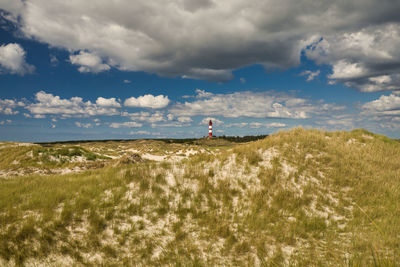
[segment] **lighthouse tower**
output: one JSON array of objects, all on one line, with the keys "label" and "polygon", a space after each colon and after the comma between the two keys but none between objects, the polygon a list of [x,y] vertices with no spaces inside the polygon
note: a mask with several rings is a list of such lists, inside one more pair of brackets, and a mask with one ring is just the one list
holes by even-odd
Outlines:
[{"label": "lighthouse tower", "polygon": [[212,122],[210,119],[209,124],[209,138],[212,138]]}]

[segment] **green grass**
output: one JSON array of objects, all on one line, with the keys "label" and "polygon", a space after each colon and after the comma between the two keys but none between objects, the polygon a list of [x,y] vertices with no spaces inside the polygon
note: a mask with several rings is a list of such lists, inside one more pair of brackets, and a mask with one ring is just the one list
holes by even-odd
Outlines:
[{"label": "green grass", "polygon": [[[35,170],[40,170],[44,173],[49,173],[52,169],[61,168],[71,168],[77,166],[103,167],[95,162],[98,160],[108,160],[111,158],[90,151],[82,147],[78,146],[43,147],[38,145],[32,145],[30,146],[13,146],[0,149],[0,170],[22,172],[27,173],[31,173]],[[82,158],[83,162],[78,161]]]},{"label": "green grass", "polygon": [[[41,176],[33,175],[0,180],[0,265],[12,264],[21,265],[31,262],[63,265],[62,259],[68,257],[77,265],[107,266],[136,265],[180,265],[184,266],[245,265],[280,266],[284,265],[305,266],[397,266],[400,261],[400,144],[386,137],[359,130],[348,132],[327,132],[300,128],[272,135],[265,139],[221,150],[214,155],[206,152],[176,163],[141,162],[107,167],[74,174]],[[101,151],[110,151],[121,145],[130,147],[131,143],[110,142],[102,146],[93,143],[65,148],[54,147],[36,148],[38,158],[47,153],[68,157],[87,155],[95,148]],[[159,146],[160,154],[163,145],[167,151],[180,151],[182,144],[142,142],[141,146]],[[25,155],[33,147],[16,147],[12,154],[14,158]],[[272,150],[277,152],[267,160],[264,155]]]}]

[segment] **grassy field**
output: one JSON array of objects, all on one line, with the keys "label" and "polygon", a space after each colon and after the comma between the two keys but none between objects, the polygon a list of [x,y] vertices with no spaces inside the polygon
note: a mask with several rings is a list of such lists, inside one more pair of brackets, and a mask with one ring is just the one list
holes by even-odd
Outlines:
[{"label": "grassy field", "polygon": [[[272,135],[262,140],[240,144],[233,143],[226,140],[202,140],[188,144],[148,140],[76,143],[46,146],[5,143],[0,144],[0,168],[6,176],[0,179],[0,265],[53,266],[99,266],[147,266],[152,265],[215,266],[398,266],[400,261],[400,142],[362,130],[347,132],[326,132],[299,128]],[[51,173],[7,175],[16,173],[9,170],[74,168],[81,166],[79,171],[61,175]],[[132,154],[144,159],[130,162],[122,159]]]}]

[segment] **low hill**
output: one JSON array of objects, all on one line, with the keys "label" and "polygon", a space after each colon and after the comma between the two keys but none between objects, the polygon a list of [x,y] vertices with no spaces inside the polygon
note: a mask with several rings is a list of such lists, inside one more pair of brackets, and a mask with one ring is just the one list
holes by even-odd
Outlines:
[{"label": "low hill", "polygon": [[[58,146],[31,157],[35,163],[27,163],[23,158],[29,151],[43,147],[5,143],[1,145],[13,149],[13,158],[5,162],[5,148],[0,148],[0,167],[6,170],[9,163],[17,169],[32,164],[40,170],[40,164],[54,170],[68,165],[53,166],[42,158],[39,165],[36,158],[47,153],[47,159],[85,157],[79,164],[93,162],[100,165],[69,174],[50,174],[6,175],[0,182],[0,265],[52,266],[79,265],[107,266],[162,265],[206,266],[235,265],[273,266],[277,265],[324,266],[382,266],[393,266],[400,261],[400,142],[362,130],[347,132],[326,132],[299,128],[272,135],[264,139],[244,144],[215,146],[200,143],[188,144],[170,144],[160,141],[133,141],[126,144],[115,142],[104,144],[76,144],[60,152]],[[72,159],[69,163],[58,162],[54,164],[75,164]]]}]

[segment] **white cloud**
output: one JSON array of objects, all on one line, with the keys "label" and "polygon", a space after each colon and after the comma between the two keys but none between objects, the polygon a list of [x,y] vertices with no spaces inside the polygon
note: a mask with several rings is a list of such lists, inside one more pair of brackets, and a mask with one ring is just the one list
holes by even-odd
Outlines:
[{"label": "white cloud", "polygon": [[173,120],[175,116],[173,114],[169,114],[168,113],[167,118],[169,121]]},{"label": "white cloud", "polygon": [[371,115],[390,116],[400,116],[400,96],[394,94],[390,94],[389,96],[382,95],[380,98],[366,103],[362,106],[363,110],[363,114]]},{"label": "white cloud", "polygon": [[242,122],[240,123],[231,123],[224,126],[229,128],[232,127],[234,127],[243,128],[248,126],[249,124],[250,123]]},{"label": "white cloud", "polygon": [[1,11],[1,13],[0,15],[4,16],[5,18],[15,23],[18,23],[18,16],[21,12],[23,9],[23,3],[22,1],[8,0],[2,0],[1,5],[1,9],[5,10],[9,12],[9,14],[3,14],[5,13]]},{"label": "white cloud", "polygon": [[10,44],[0,46],[0,72],[8,72],[8,73],[24,75],[24,74],[33,72],[35,68],[31,64],[26,63],[25,58],[26,53],[22,47],[18,44],[14,43],[8,43]]},{"label": "white cloud", "polygon": [[146,121],[151,122],[156,122],[165,121],[164,114],[159,112],[158,112],[151,114]]},{"label": "white cloud", "polygon": [[54,96],[53,94],[49,94],[43,91],[41,91],[35,94],[35,98],[36,102],[28,105],[26,107],[32,114],[37,115],[43,115],[48,114],[59,115],[63,117],[84,117],[100,115],[115,115],[119,114],[116,108],[112,107],[108,107],[100,106],[89,101],[85,102],[83,100],[81,97],[73,97],[69,99],[62,99],[58,96]]},{"label": "white cloud", "polygon": [[193,121],[190,117],[186,117],[185,116],[181,117],[178,117],[177,120],[182,123],[188,123]]},{"label": "white cloud", "polygon": [[213,117],[205,117],[207,118],[203,118],[200,122],[199,125],[209,125],[209,121],[211,120],[213,124],[213,126],[219,126],[224,124],[224,122],[220,120]]},{"label": "white cloud", "polygon": [[128,107],[137,107],[148,108],[157,109],[166,107],[169,103],[170,101],[167,96],[162,95],[154,96],[150,94],[145,95],[137,97],[138,98],[132,97],[125,100],[124,105]]},{"label": "white cloud", "polygon": [[300,75],[303,76],[307,76],[307,81],[311,81],[315,79],[320,74],[320,70],[314,71],[315,72],[308,70],[301,72]]},{"label": "white cloud", "polygon": [[94,126],[90,123],[87,123],[75,122],[75,125],[80,128],[90,128]]},{"label": "white cloud", "polygon": [[19,113],[18,111],[14,111],[10,108],[4,108],[0,110],[0,113],[2,113],[6,115],[14,115]]},{"label": "white cloud", "polygon": [[106,64],[103,63],[101,58],[97,55],[93,53],[83,52],[85,51],[80,51],[80,53],[75,55],[70,55],[69,59],[72,64],[80,66],[77,71],[84,73],[85,72],[89,72],[96,73],[109,70],[110,66]]},{"label": "white cloud", "polygon": [[179,122],[168,122],[164,123],[152,123],[151,126],[152,128],[163,127],[185,127],[189,125],[187,124],[186,124]]},{"label": "white cloud", "polygon": [[207,98],[212,96],[213,94],[214,93],[208,92],[204,91],[206,90],[196,89],[195,92],[196,94],[196,98]]},{"label": "white cloud", "polygon": [[284,123],[273,122],[271,123],[267,123],[265,126],[269,128],[279,128],[288,126]]},{"label": "white cloud", "polygon": [[316,114],[320,112],[325,112],[330,109],[338,109],[338,106],[331,104],[324,104],[321,102],[312,102],[308,100],[284,94],[271,91],[259,92],[244,91],[230,94],[213,94],[208,97],[201,98],[191,102],[177,103],[169,109],[169,112],[177,116],[196,116],[200,115],[207,116],[219,116],[235,118],[240,117],[265,118],[291,118],[300,119],[309,117],[312,113]]},{"label": "white cloud", "polygon": [[333,126],[342,127],[340,126],[348,127],[352,127],[353,125],[353,120],[350,118],[346,118],[348,119],[330,119],[319,122],[318,123],[318,124],[328,126]]},{"label": "white cloud", "polygon": [[[128,0],[120,0],[117,5],[112,1],[102,1],[94,4],[90,1],[2,0],[2,8],[10,13],[1,16],[14,22],[20,32],[27,37],[75,53],[72,57],[71,62],[79,65],[81,71],[99,72],[113,67],[126,71],[145,71],[165,76],[178,76],[191,78],[224,81],[231,79],[233,70],[254,64],[259,64],[267,68],[286,68],[298,65],[303,51],[306,50],[306,56],[317,63],[328,64],[334,68],[331,78],[363,91],[399,90],[399,80],[394,79],[399,70],[400,53],[397,51],[400,43],[400,31],[398,15],[400,8],[400,2],[396,0],[378,1],[338,0],[313,2],[308,0],[272,0],[268,1],[244,0],[197,1],[191,0],[152,1],[138,0],[133,4]],[[392,82],[382,85],[375,84],[370,78],[385,75],[391,76]]]},{"label": "white cloud", "polygon": [[42,114],[35,114],[33,117],[33,118],[38,119],[42,119],[46,118],[46,116]]},{"label": "white cloud", "polygon": [[391,82],[392,82],[392,80],[391,76],[387,75],[383,75],[379,76],[371,77],[369,79],[370,81],[375,83],[378,84],[387,84]]},{"label": "white cloud", "polygon": [[55,55],[51,54],[50,55],[50,64],[54,67],[58,65],[59,61],[57,57]]},{"label": "white cloud", "polygon": [[138,127],[142,127],[142,124],[141,123],[133,122],[125,122],[121,123],[111,123],[110,126],[112,128],[129,128]]},{"label": "white cloud", "polygon": [[250,128],[259,128],[265,125],[261,124],[263,123],[256,122],[252,122],[249,124]]},{"label": "white cloud", "polygon": [[0,121],[0,125],[4,125],[12,123],[12,120],[2,120],[4,121]]},{"label": "white cloud", "polygon": [[11,115],[15,115],[19,113],[19,111],[15,111],[14,108],[19,107],[23,107],[25,104],[22,102],[18,102],[14,100],[8,99],[0,99],[0,114]]},{"label": "white cloud", "polygon": [[350,29],[340,34],[335,33],[331,33],[324,35],[322,40],[317,41],[305,52],[308,58],[314,60],[320,64],[330,64],[333,68],[333,73],[327,77],[334,82],[341,82],[350,87],[352,87],[364,92],[389,91],[400,90],[399,81],[400,83],[399,66],[400,54],[397,49],[400,45],[400,31],[399,24],[387,23],[388,24],[376,25],[372,23],[361,28]]},{"label": "white cloud", "polygon": [[[83,71],[101,71],[111,66],[124,70],[136,71],[141,70],[167,76],[179,76],[222,81],[232,78],[232,70],[254,64],[260,64],[268,68],[285,68],[299,64],[302,51],[313,41],[322,39],[327,40],[329,50],[325,50],[326,62],[332,66],[342,59],[368,70],[383,70],[379,75],[392,75],[398,67],[386,63],[399,61],[397,30],[399,25],[398,14],[400,7],[399,1],[342,1],[338,0],[324,1],[314,4],[307,0],[235,1],[214,1],[172,0],[167,2],[160,0],[151,1],[137,0],[134,5],[128,0],[120,0],[117,5],[111,1],[104,1],[94,4],[90,1],[5,0],[1,7],[11,13],[6,19],[16,22],[16,16],[20,17],[18,25],[25,36],[71,51],[89,51],[100,58],[107,59],[107,64],[102,63],[82,66]],[[360,86],[364,84],[352,79],[353,85]],[[319,53],[318,57],[309,57],[317,61],[322,61]],[[375,64],[371,63],[376,59],[385,59]]]},{"label": "white cloud", "polygon": [[385,123],[380,123],[379,126],[384,129],[396,130],[400,129],[400,123],[396,123],[384,122]]},{"label": "white cloud", "polygon": [[327,77],[331,79],[352,79],[361,77],[366,74],[366,71],[363,66],[357,63],[350,63],[344,60],[341,60],[333,64],[333,73]]},{"label": "white cloud", "polygon": [[130,117],[131,120],[136,121],[142,121],[154,123],[155,122],[165,121],[166,120],[164,117],[164,113],[158,111],[154,113],[146,112],[142,112],[132,113],[124,112],[120,115],[127,117]]},{"label": "white cloud", "polygon": [[246,83],[246,80],[243,76],[242,78],[241,76],[240,81],[242,84]]},{"label": "white cloud", "polygon": [[96,104],[101,107],[113,107],[117,108],[121,107],[120,102],[119,104],[116,100],[116,98],[108,98],[98,97],[96,101]]}]

